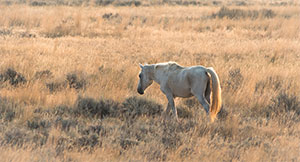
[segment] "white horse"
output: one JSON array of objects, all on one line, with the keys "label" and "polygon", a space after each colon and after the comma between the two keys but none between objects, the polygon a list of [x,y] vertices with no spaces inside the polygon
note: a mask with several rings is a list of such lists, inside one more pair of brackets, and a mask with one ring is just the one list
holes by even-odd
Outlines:
[{"label": "white horse", "polygon": [[204,108],[207,114],[210,115],[211,121],[214,121],[218,112],[220,111],[221,105],[221,90],[219,78],[213,68],[210,67],[208,68],[201,66],[183,67],[174,62],[168,62],[166,63],[162,63],[147,65],[140,65],[141,69],[139,76],[139,81],[137,90],[140,95],[144,94],[145,89],[151,85],[154,81],[160,85],[160,90],[167,96],[168,102],[166,112],[169,113],[171,108],[176,120],[178,120],[177,111],[175,107],[174,100],[175,97],[180,97],[187,98],[193,96],[197,97],[199,101]]}]

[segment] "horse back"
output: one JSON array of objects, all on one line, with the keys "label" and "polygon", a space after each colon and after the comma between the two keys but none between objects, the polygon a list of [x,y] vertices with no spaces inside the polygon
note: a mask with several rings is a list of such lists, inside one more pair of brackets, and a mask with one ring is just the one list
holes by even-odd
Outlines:
[{"label": "horse back", "polygon": [[194,66],[189,68],[188,67],[186,76],[191,88],[197,86],[204,84],[202,83],[206,84],[206,83],[209,79],[209,77],[206,71],[206,68],[202,66]]}]

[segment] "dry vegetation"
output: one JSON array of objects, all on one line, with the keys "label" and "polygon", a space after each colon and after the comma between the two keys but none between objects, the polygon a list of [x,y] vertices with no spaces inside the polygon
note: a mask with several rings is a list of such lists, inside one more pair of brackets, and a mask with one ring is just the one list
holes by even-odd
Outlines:
[{"label": "dry vegetation", "polygon": [[[137,1],[73,0],[46,1],[40,0],[7,0],[0,2],[0,153],[1,161],[300,161],[300,72],[300,7],[297,1],[246,1],[214,1],[208,0],[196,1],[153,1],[143,0]],[[165,120],[161,114],[165,107],[166,100],[156,84],[152,85],[143,97],[137,96],[136,90],[139,70],[138,63],[155,63],[167,61],[175,61],[184,66],[201,65],[214,67],[220,78],[223,91],[223,108],[216,123],[209,123],[203,109],[195,99],[176,99],[180,121]]]}]

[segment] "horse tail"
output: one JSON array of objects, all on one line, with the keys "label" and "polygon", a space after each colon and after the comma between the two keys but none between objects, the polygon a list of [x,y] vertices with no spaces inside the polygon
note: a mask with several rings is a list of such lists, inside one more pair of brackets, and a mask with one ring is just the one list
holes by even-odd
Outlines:
[{"label": "horse tail", "polygon": [[220,111],[222,103],[221,94],[221,89],[220,82],[218,76],[212,67],[210,67],[205,70],[210,74],[210,77],[212,81],[212,91],[211,98],[210,113],[211,121],[214,121],[218,112]]}]

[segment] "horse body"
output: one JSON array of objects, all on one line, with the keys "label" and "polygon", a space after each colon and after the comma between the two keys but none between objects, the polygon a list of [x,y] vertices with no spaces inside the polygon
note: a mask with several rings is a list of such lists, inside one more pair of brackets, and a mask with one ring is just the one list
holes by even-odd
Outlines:
[{"label": "horse body", "polygon": [[187,98],[193,96],[193,94],[191,90],[197,88],[199,79],[200,80],[205,80],[208,78],[206,77],[200,77],[206,75],[206,73],[202,66],[201,68],[200,66],[198,67],[192,67],[181,69],[180,70],[170,74],[168,77],[168,81],[167,83],[169,87],[172,92],[174,97],[180,97]]},{"label": "horse body", "polygon": [[[166,96],[168,100],[167,113],[172,109],[174,115],[177,120],[177,111],[174,102],[174,98],[179,97],[187,98],[193,96],[197,97],[197,98],[204,108],[207,113],[211,115],[211,120],[213,121],[219,111],[221,104],[221,92],[219,80],[216,74],[212,68],[206,68],[202,66],[183,67],[174,62],[170,62],[166,63],[163,63],[141,66],[142,70],[139,76],[140,78],[138,88],[138,93],[143,94],[145,89],[152,84],[153,80],[159,84],[161,90]],[[210,79],[213,83],[212,90],[210,84]],[[210,104],[211,98],[213,99],[211,106]],[[215,93],[210,93],[213,91]]]}]

